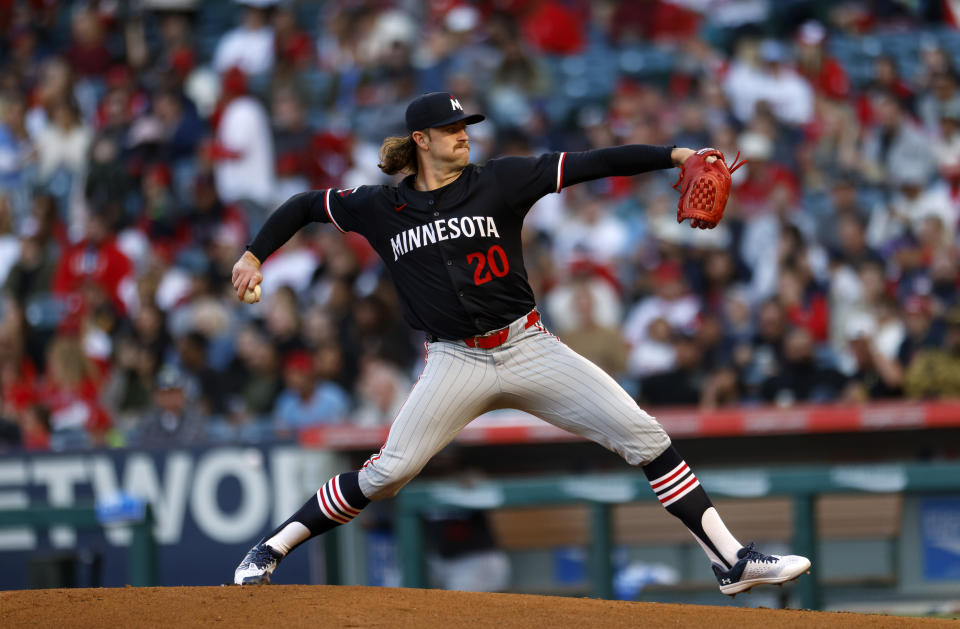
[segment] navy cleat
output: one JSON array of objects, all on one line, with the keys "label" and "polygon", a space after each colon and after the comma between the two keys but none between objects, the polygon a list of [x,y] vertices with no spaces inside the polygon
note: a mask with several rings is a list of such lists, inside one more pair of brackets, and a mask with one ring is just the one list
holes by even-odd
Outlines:
[{"label": "navy cleat", "polygon": [[270,576],[284,557],[281,553],[268,546],[262,540],[250,549],[235,571],[234,583],[240,585],[264,585],[270,583]]},{"label": "navy cleat", "polygon": [[810,561],[805,557],[794,555],[779,556],[775,555],[766,555],[756,550],[754,542],[740,549],[737,554],[738,560],[728,571],[718,564],[713,563],[713,570],[717,578],[721,592],[732,596],[761,584],[779,584],[796,579],[802,574],[808,571],[811,565]]}]

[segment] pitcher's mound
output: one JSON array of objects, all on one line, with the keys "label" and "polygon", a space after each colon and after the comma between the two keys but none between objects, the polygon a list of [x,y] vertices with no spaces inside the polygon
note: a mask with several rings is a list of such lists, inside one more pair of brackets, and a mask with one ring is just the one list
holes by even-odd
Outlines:
[{"label": "pitcher's mound", "polygon": [[242,627],[292,627],[420,629],[481,628],[644,628],[729,627],[737,629],[808,628],[831,626],[884,628],[957,627],[955,621],[839,613],[626,602],[510,594],[488,594],[431,590],[325,586],[227,586],[219,587],[195,587],[0,591],[0,627],[143,627],[202,626],[234,629]]}]

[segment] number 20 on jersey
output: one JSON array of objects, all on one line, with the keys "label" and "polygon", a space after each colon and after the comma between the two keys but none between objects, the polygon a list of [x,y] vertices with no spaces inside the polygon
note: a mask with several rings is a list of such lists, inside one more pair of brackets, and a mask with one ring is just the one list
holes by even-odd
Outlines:
[{"label": "number 20 on jersey", "polygon": [[470,265],[476,264],[474,271],[474,279],[475,285],[482,285],[492,280],[494,276],[499,277],[504,277],[509,271],[509,264],[507,256],[503,248],[498,245],[493,245],[486,253],[480,252],[472,252],[465,257]]}]

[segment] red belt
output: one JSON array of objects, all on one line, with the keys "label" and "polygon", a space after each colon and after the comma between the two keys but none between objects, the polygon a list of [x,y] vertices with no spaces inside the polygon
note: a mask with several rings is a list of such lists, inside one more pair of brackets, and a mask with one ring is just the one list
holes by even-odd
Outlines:
[{"label": "red belt", "polygon": [[[492,349],[502,345],[508,340],[510,330],[509,326],[499,330],[480,336],[471,337],[462,339],[465,344],[471,348]],[[527,315],[524,327],[526,329],[536,324],[540,318],[538,311],[534,310]]]}]

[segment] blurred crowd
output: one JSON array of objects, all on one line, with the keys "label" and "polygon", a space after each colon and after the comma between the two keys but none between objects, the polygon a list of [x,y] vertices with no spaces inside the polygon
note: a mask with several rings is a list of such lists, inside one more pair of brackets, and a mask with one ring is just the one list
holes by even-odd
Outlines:
[{"label": "blurred crowd", "polygon": [[384,269],[363,239],[318,225],[305,229],[264,263],[263,302],[240,305],[230,285],[231,266],[271,211],[299,190],[392,182],[375,165],[383,136],[402,134],[404,105],[421,92],[449,89],[467,109],[485,112],[489,120],[469,128],[474,163],[500,155],[582,150],[626,143],[713,147],[749,160],[734,176],[734,191],[723,222],[711,232],[676,224],[675,171],[586,183],[540,200],[528,217],[524,233],[527,270],[547,323],[563,340],[616,377],[644,406],[725,406],[960,396],[960,305],[957,294],[958,214],[960,207],[960,36],[949,4],[937,1],[609,0],[332,0],[325,3],[211,0],[90,1],[2,0],[0,12],[0,445],[44,449],[268,439],[322,423],[390,424],[423,363],[422,336],[406,327]]}]

